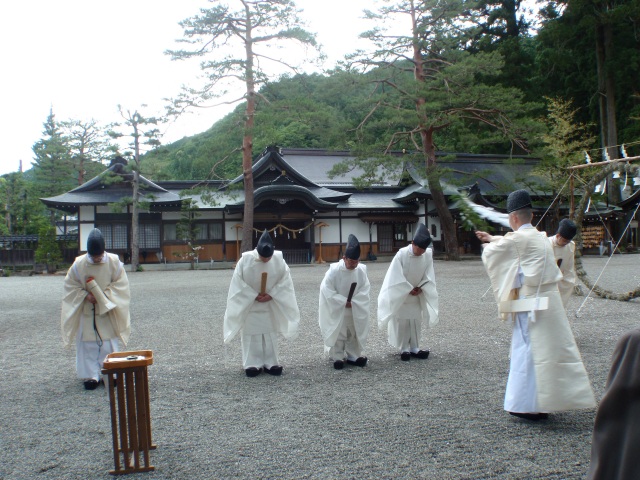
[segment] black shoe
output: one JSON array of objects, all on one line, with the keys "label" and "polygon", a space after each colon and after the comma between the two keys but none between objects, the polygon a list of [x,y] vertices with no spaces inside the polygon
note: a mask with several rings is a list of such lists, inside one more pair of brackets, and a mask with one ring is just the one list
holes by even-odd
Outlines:
[{"label": "black shoe", "polygon": [[402,352],[400,356],[401,360],[404,361],[409,361],[411,357],[411,356],[410,352]]},{"label": "black shoe", "polygon": [[548,419],[549,416],[548,413],[531,413],[511,412],[507,412],[511,415],[514,416],[528,420],[535,421]]},{"label": "black shoe", "polygon": [[335,370],[340,370],[344,368],[344,362],[341,360],[336,360],[333,365]]},{"label": "black shoe", "polygon": [[250,367],[244,370],[247,377],[255,377],[261,373],[262,369],[259,369],[255,367]]},{"label": "black shoe", "polygon": [[359,357],[355,360],[351,360],[347,359],[347,363],[351,365],[356,365],[354,366],[362,367],[366,366],[367,362],[367,357]]},{"label": "black shoe", "polygon": [[430,351],[428,350],[420,350],[417,352],[411,352],[411,356],[415,357],[419,359],[427,359],[429,356]]},{"label": "black shoe", "polygon": [[98,381],[94,379],[92,379],[84,381],[84,388],[87,390],[94,390],[98,387],[99,383]]},{"label": "black shoe", "polygon": [[281,375],[283,368],[284,367],[277,365],[275,365],[270,368],[264,368],[265,372],[271,375],[277,376]]}]

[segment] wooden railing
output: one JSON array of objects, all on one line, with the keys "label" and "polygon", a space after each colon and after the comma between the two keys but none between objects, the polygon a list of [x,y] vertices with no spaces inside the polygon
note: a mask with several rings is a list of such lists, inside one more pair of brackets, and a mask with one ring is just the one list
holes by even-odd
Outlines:
[{"label": "wooden railing", "polygon": [[[35,257],[35,250],[31,249],[0,249],[0,266],[26,266],[35,264],[34,255]],[[63,258],[62,263],[68,264],[72,264],[78,254],[77,249],[73,248],[74,249],[61,249],[61,253]]]},{"label": "wooden railing", "polygon": [[283,256],[287,264],[310,264],[310,254],[309,250],[305,249],[296,249],[294,250],[283,250]]}]

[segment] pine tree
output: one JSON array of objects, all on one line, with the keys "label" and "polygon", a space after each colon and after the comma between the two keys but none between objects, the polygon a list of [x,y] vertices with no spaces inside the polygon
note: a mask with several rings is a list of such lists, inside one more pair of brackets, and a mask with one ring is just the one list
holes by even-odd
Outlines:
[{"label": "pine tree", "polygon": [[[441,180],[442,176],[436,161],[436,138],[456,129],[472,132],[470,125],[481,125],[477,138],[487,134],[501,136],[503,141],[511,142],[515,151],[526,152],[526,145],[523,140],[524,131],[519,131],[507,112],[523,110],[522,93],[514,88],[502,87],[492,78],[500,72],[503,65],[502,59],[497,52],[472,54],[462,48],[466,39],[460,35],[457,26],[466,13],[464,1],[410,0],[389,1],[376,12],[367,11],[368,18],[376,21],[376,27],[360,36],[370,40],[376,48],[371,52],[359,52],[351,57],[354,66],[370,69],[373,77],[371,95],[373,106],[362,122],[362,131],[370,124],[377,129],[376,135],[367,137],[368,145],[375,145],[375,139],[384,139],[384,145],[377,146],[387,156],[393,149],[417,152],[406,158],[424,166],[428,186],[440,220],[448,259],[459,260],[456,226],[448,206]],[[394,17],[406,20],[407,30],[388,32],[383,26],[386,20]]]},{"label": "pine tree", "polygon": [[33,162],[34,184],[37,194],[43,197],[54,196],[65,192],[73,188],[76,182],[67,138],[63,134],[62,130],[55,117],[52,109],[44,123],[43,137],[34,144],[32,148],[35,156]]},{"label": "pine tree", "polygon": [[[131,149],[122,154],[130,159],[128,164],[132,174],[132,199],[126,199],[130,202],[132,218],[131,229],[131,271],[137,271],[139,264],[139,212],[144,206],[141,197],[145,194],[141,190],[140,178],[141,166],[141,154],[145,148],[155,149],[160,145],[160,132],[156,125],[165,121],[164,117],[144,116],[137,110],[131,111],[118,104],[118,110],[124,121],[122,124],[114,124],[108,133],[111,138],[116,139],[127,136],[130,140],[129,146]],[[142,104],[142,108],[147,106]]]},{"label": "pine tree", "polygon": [[166,52],[175,60],[183,60],[193,58],[205,58],[200,64],[207,81],[201,88],[185,88],[180,96],[173,101],[171,112],[177,114],[196,106],[210,106],[210,101],[224,95],[230,85],[229,81],[240,80],[244,85],[244,95],[235,101],[245,100],[245,107],[242,144],[235,147],[242,150],[242,167],[244,194],[243,233],[241,251],[251,250],[252,244],[253,220],[253,180],[252,171],[254,130],[256,106],[260,98],[259,86],[268,80],[270,68],[293,68],[289,63],[290,53],[277,54],[277,47],[292,41],[304,46],[316,46],[314,36],[299,26],[301,22],[294,2],[290,0],[229,0],[209,9],[201,9],[201,14],[180,22],[185,38],[181,41],[195,46],[189,50],[170,50]]}]

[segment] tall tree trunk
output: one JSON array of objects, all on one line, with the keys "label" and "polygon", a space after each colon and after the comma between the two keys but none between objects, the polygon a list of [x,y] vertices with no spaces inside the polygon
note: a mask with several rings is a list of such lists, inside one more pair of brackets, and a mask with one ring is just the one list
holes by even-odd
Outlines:
[{"label": "tall tree trunk", "polygon": [[80,185],[84,184],[84,179],[85,169],[84,171],[85,163],[85,158],[84,147],[81,147],[78,154],[78,185]]},{"label": "tall tree trunk", "polygon": [[[596,27],[596,64],[597,70],[598,88],[601,148],[606,149],[610,159],[614,159],[618,158],[617,146],[617,135],[615,97],[615,87],[611,73],[607,73],[607,59],[611,54],[611,44],[612,36],[611,27],[600,22]],[[609,188],[607,189],[608,201],[613,204],[619,203],[621,199],[619,189],[614,185],[611,176],[607,180]]]},{"label": "tall tree trunk", "polygon": [[252,242],[254,211],[254,186],[252,170],[253,150],[253,134],[256,96],[255,91],[255,83],[253,66],[252,35],[252,27],[250,10],[248,5],[245,5],[246,15],[246,42],[245,46],[246,50],[246,105],[244,130],[242,150],[242,160],[244,192],[245,196],[244,203],[243,230],[240,251],[245,252],[252,249]]},{"label": "tall tree trunk", "polygon": [[132,171],[133,176],[132,203],[131,256],[131,271],[137,271],[139,264],[139,243],[138,239],[139,221],[139,168],[140,164],[139,145],[139,134],[138,125],[134,123],[134,165]]},{"label": "tall tree trunk", "polygon": [[[460,260],[459,256],[456,227],[440,183],[440,176],[437,170],[435,148],[433,139],[434,127],[428,125],[428,119],[424,118],[422,112],[426,99],[420,96],[416,101],[416,111],[420,120],[420,132],[425,160],[426,174],[430,190],[440,221],[445,251],[449,260]],[[411,5],[411,14],[412,20],[414,77],[417,82],[421,83],[425,81],[423,73],[424,62],[421,52],[415,6],[412,0]]]},{"label": "tall tree trunk", "polygon": [[[618,149],[616,114],[616,106],[615,83],[612,72],[606,66],[606,61],[612,58],[613,54],[612,49],[613,35],[612,26],[607,22],[603,26],[604,52],[605,54],[605,82],[607,122],[608,155],[611,160],[619,158]],[[608,192],[609,203],[616,205],[622,200],[620,189],[612,180]]]},{"label": "tall tree trunk", "polygon": [[139,174],[137,170],[134,170],[133,175],[133,190],[132,213],[131,248],[131,271],[137,271],[139,263],[139,245],[138,238],[139,224],[138,220],[139,216],[139,206],[138,202],[139,188]]},{"label": "tall tree trunk", "polygon": [[608,143],[607,126],[607,109],[606,94],[605,61],[604,42],[602,25],[596,25],[596,46],[595,46],[598,89],[599,118],[600,120],[600,133],[601,147],[605,149]]},{"label": "tall tree trunk", "polygon": [[433,141],[433,130],[424,129],[421,133],[426,166],[426,174],[431,194],[433,200],[440,220],[442,237],[447,259],[456,261],[460,259],[458,247],[456,226],[447,204],[446,198],[442,189],[440,182],[440,175],[437,170],[435,148]]}]

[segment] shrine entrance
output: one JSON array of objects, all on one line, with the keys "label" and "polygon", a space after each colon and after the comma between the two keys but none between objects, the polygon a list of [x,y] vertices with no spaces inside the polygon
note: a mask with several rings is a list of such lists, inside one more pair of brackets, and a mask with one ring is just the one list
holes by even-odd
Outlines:
[{"label": "shrine entrance", "polygon": [[313,242],[312,213],[305,203],[299,200],[293,200],[283,203],[272,200],[264,200],[254,212],[254,233],[252,239],[252,245],[254,249],[262,233],[266,229],[272,237],[276,250],[282,251],[286,262],[292,264],[310,263],[312,255],[311,246]]}]

